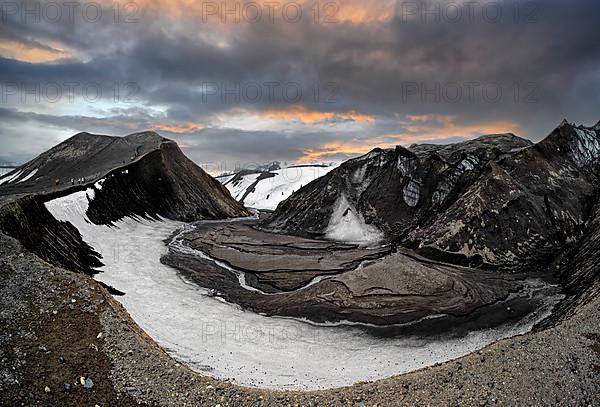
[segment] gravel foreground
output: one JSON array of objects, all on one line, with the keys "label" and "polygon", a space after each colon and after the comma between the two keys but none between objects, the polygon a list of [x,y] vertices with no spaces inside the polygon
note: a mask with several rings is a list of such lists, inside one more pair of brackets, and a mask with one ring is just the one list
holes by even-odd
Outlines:
[{"label": "gravel foreground", "polygon": [[456,406],[533,405],[600,406],[600,297],[577,309],[577,314],[549,329],[501,341],[460,359],[407,374],[370,383],[360,383],[350,387],[312,392],[281,392],[247,388],[200,375],[171,358],[137,326],[118,302],[92,278],[53,267],[28,252],[15,240],[0,234],[0,406],[13,406],[254,406]]}]

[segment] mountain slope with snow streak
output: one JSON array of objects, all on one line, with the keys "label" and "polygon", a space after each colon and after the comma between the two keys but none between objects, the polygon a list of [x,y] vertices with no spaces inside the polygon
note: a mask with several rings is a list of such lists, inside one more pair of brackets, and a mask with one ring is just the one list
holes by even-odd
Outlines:
[{"label": "mountain slope with snow streak", "polygon": [[300,189],[315,180],[325,175],[335,168],[336,164],[316,164],[312,165],[293,166],[269,171],[242,171],[233,176],[229,175],[217,178],[227,187],[234,198],[243,203],[246,207],[263,210],[275,210],[279,204]]}]

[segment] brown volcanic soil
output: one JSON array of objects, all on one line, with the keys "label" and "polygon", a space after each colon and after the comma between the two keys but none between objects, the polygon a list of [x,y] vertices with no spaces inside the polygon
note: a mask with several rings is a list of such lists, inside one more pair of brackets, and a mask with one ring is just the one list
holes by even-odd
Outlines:
[{"label": "brown volcanic soil", "polygon": [[[280,392],[246,388],[199,375],[169,357],[134,323],[124,309],[90,277],[52,267],[26,251],[13,239],[0,234],[0,324],[0,406],[132,406],[137,404],[155,406],[354,406],[447,405],[475,406],[494,405],[562,405],[587,406],[600,404],[600,359],[598,338],[600,334],[600,301],[598,297],[578,309],[569,320],[560,321],[553,328],[501,341],[463,358],[408,374],[370,383],[361,383],[350,387],[314,392]],[[79,384],[81,376],[92,379],[94,385],[88,389]]]},{"label": "brown volcanic soil", "polygon": [[[510,292],[519,290],[520,286],[511,276],[436,262],[422,258],[407,250],[391,253],[391,248],[361,248],[357,246],[265,232],[254,229],[256,221],[239,222],[211,222],[197,225],[196,229],[180,237],[186,246],[201,250],[216,259],[244,272],[247,284],[271,294],[250,291],[240,286],[237,277],[229,271],[197,256],[191,256],[171,248],[170,253],[162,258],[163,263],[178,268],[190,279],[203,287],[213,289],[226,299],[251,310],[269,315],[290,316],[310,319],[317,322],[350,321],[385,325],[412,321],[433,314],[464,316],[480,307],[492,304],[507,297]],[[320,275],[329,277],[311,285],[311,281]]]}]

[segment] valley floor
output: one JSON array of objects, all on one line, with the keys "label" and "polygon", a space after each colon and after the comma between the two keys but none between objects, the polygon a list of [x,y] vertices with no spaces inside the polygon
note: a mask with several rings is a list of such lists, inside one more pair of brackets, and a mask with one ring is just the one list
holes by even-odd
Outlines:
[{"label": "valley floor", "polygon": [[26,251],[14,240],[0,234],[0,351],[0,405],[85,406],[186,406],[273,406],[300,405],[313,406],[476,405],[549,405],[592,406],[600,404],[600,297],[579,308],[573,316],[548,329],[501,341],[460,359],[392,378],[331,390],[308,392],[283,392],[247,388],[200,375],[173,360],[139,328],[116,300],[92,278],[52,267]]}]

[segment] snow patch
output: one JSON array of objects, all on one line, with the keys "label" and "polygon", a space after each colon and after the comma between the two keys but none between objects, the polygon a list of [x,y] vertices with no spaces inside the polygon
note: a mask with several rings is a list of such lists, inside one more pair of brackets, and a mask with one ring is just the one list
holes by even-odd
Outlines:
[{"label": "snow patch", "polygon": [[373,243],[383,240],[384,234],[373,225],[366,224],[364,218],[348,200],[342,193],[334,205],[334,209],[325,232],[327,239],[344,242],[355,243]]},{"label": "snow patch", "polygon": [[366,165],[362,165],[357,169],[355,170],[352,176],[352,182],[355,183],[361,183],[364,181],[366,173]]},{"label": "snow patch", "polygon": [[72,223],[78,228],[83,225],[73,221],[83,220],[86,224],[90,222],[86,215],[89,205],[89,201],[93,200],[95,195],[94,190],[89,188],[85,191],[78,191],[69,195],[45,202],[45,206],[57,220]]},{"label": "snow patch", "polygon": [[418,160],[414,158],[410,158],[403,156],[399,156],[397,161],[396,166],[402,176],[408,176],[412,175],[415,169]]},{"label": "snow patch", "polygon": [[94,184],[94,188],[99,191],[101,191],[103,186],[103,184],[106,180],[106,178],[103,178],[99,180]]},{"label": "snow patch", "polygon": [[12,176],[4,178],[0,180],[0,185],[2,185],[6,183],[11,183],[17,179],[21,176],[23,171],[21,170],[19,170],[19,171],[12,175]]},{"label": "snow patch", "polygon": [[32,171],[25,177],[17,182],[18,183],[26,182],[27,181],[33,177],[38,171],[38,169],[37,168]]},{"label": "snow patch", "polygon": [[445,176],[439,183],[436,189],[432,195],[432,202],[437,205],[441,205],[446,199],[452,190],[453,190],[461,176],[467,171],[473,171],[480,161],[474,156],[469,156],[458,163],[456,167],[452,167],[445,172]]},{"label": "snow patch", "polygon": [[249,187],[254,184],[260,175],[259,173],[255,173],[251,174],[243,175],[241,178],[230,183],[226,186],[230,191],[231,195],[237,200],[240,201],[243,197]]},{"label": "snow patch", "polygon": [[[472,171],[475,167],[475,165],[469,158],[462,160],[458,165],[459,168],[464,171]],[[479,161],[475,159],[474,161],[477,163]]]},{"label": "snow patch", "polygon": [[572,149],[574,158],[577,163],[581,165],[585,165],[597,160],[600,156],[600,141],[595,131],[587,129],[584,130],[580,129],[575,129],[578,136]]}]

